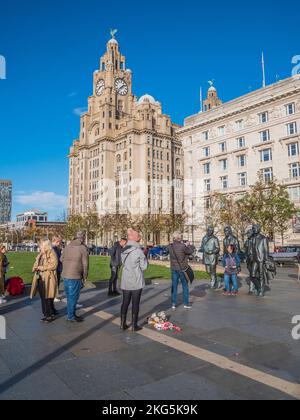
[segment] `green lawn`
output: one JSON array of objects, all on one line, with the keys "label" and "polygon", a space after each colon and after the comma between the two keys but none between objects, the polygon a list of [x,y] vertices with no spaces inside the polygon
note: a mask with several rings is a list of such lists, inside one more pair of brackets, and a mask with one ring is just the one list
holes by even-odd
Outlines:
[{"label": "green lawn", "polygon": [[[7,277],[17,276],[21,277],[28,285],[32,280],[32,268],[37,254],[29,253],[8,253],[8,258],[10,262],[10,269]],[[90,257],[90,266],[89,281],[93,282],[104,281],[110,278],[109,258],[105,257],[94,257]],[[157,279],[170,280],[170,268],[153,265],[150,266],[145,275],[146,279]],[[207,280],[208,278],[207,274],[202,272],[196,272],[196,278],[200,280]]]}]

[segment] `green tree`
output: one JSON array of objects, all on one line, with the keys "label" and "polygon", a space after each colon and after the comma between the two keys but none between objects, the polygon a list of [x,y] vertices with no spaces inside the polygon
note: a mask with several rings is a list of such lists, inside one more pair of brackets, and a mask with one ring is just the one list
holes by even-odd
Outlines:
[{"label": "green tree", "polygon": [[261,176],[258,181],[243,198],[241,201],[243,211],[249,221],[260,224],[264,232],[269,236],[271,240],[275,241],[276,234],[280,234],[281,239],[283,240],[285,232],[287,231],[291,223],[292,218],[297,212],[296,207],[290,199],[287,187],[274,180],[267,183],[266,184]]},{"label": "green tree", "polygon": [[245,242],[245,235],[248,227],[251,222],[249,215],[244,211],[243,199],[237,199],[237,197],[232,194],[227,195],[227,196],[220,194],[220,221],[223,227],[227,226],[231,226],[238,239],[243,243]]},{"label": "green tree", "polygon": [[68,216],[67,225],[64,231],[64,235],[65,239],[70,240],[74,239],[75,238],[78,231],[83,230],[84,230],[85,225],[85,221],[83,216],[78,214],[72,214]]}]

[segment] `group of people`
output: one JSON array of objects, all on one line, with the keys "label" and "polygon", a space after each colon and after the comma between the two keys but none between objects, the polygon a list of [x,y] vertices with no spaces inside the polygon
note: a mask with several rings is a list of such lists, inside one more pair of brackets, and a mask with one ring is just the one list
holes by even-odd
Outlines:
[{"label": "group of people", "polygon": [[[82,306],[78,304],[81,290],[85,287],[89,271],[89,251],[85,244],[85,236],[83,232],[79,232],[74,240],[69,243],[66,247],[62,248],[62,238],[54,237],[52,241],[43,239],[40,244],[40,252],[35,261],[33,268],[34,275],[30,295],[32,299],[39,293],[43,316],[40,322],[51,323],[57,318],[58,312],[55,307],[55,302],[60,302],[59,291],[61,279],[64,283],[64,289],[67,300],[67,323],[84,322],[84,318],[77,315],[77,309]],[[132,303],[132,320],[131,325],[134,332],[140,331],[142,328],[139,323],[140,304],[143,290],[145,286],[145,278],[144,274],[148,267],[147,253],[142,249],[141,242],[142,238],[141,234],[133,229],[129,229],[127,237],[122,239],[113,246],[110,259],[111,275],[108,293],[109,298],[118,297],[122,294],[123,298],[121,308],[121,330],[125,331],[129,329],[127,321],[129,307]],[[172,275],[172,309],[176,309],[178,302],[178,286],[181,281],[184,294],[184,309],[190,309],[189,294],[189,285],[185,273],[189,266],[188,259],[194,252],[194,248],[188,243],[183,243],[181,234],[174,234],[174,244],[169,246]],[[118,291],[118,281],[121,268],[123,267],[120,288],[122,293]]]},{"label": "group of people", "polygon": [[[133,331],[139,331],[143,328],[138,324],[141,298],[145,283],[144,273],[148,267],[147,253],[142,248],[140,243],[142,238],[139,232],[129,229],[127,238],[123,238],[115,244],[112,250],[110,266],[111,266],[111,278],[109,284],[108,297],[117,297],[121,294],[118,290],[117,286],[118,282],[118,274],[123,266],[121,285],[121,289],[123,294],[123,302],[121,308],[121,329],[125,331],[129,328],[127,322],[127,315],[130,304],[132,301],[132,327]],[[174,243],[167,247],[170,255],[172,282],[172,309],[175,310],[178,303],[178,288],[180,281],[183,288],[184,309],[191,309],[189,298],[189,283],[185,275],[188,268],[188,257],[192,255],[194,251],[193,247],[188,243],[182,243],[182,234],[174,234]]]},{"label": "group of people", "polygon": [[72,241],[62,250],[62,240],[58,237],[53,238],[53,243],[49,240],[42,240],[40,244],[40,252],[34,264],[33,269],[34,275],[30,295],[33,299],[38,292],[41,300],[43,317],[41,321],[45,323],[51,323],[56,319],[58,312],[55,307],[55,302],[59,301],[59,288],[62,277],[64,280],[64,289],[67,300],[67,321],[71,323],[79,322],[83,322],[83,318],[77,315],[78,303],[81,289],[83,288],[88,278],[89,262],[89,252],[84,242],[85,238],[84,232],[79,232],[76,238]]},{"label": "group of people", "polygon": [[[267,285],[276,274],[276,267],[269,254],[269,245],[267,237],[262,234],[260,225],[253,225],[251,229],[247,232],[247,240],[244,246],[250,281],[249,282],[250,288],[249,293],[264,297]],[[224,277],[225,284],[224,295],[226,296],[230,295],[237,296],[239,288],[238,281],[238,275],[241,270],[241,248],[238,240],[233,234],[232,228],[228,226],[224,229],[223,256],[223,265],[225,270]],[[215,234],[214,228],[209,227],[206,235],[203,239],[200,251],[203,253],[203,257],[207,272],[211,278],[211,289],[223,289],[222,280],[217,274],[217,266],[219,262],[221,249],[219,240]]]},{"label": "group of people", "polygon": [[[59,293],[60,283],[63,278],[65,295],[67,299],[67,322],[72,323],[80,323],[84,321],[83,317],[77,315],[77,309],[82,307],[79,303],[80,294],[87,281],[89,272],[89,251],[85,243],[85,235],[82,231],[78,233],[75,238],[63,248],[61,237],[54,237],[52,241],[43,239],[40,244],[40,252],[34,264],[33,269],[34,276],[31,289],[31,299],[39,294],[41,302],[43,316],[41,320],[44,323],[51,323],[56,319],[58,312],[55,307],[55,303],[60,301]],[[122,239],[113,246],[110,260],[111,274],[108,293],[109,298],[123,296],[121,308],[121,330],[128,330],[127,318],[130,305],[132,303],[132,330],[136,332],[142,329],[139,323],[140,304],[143,290],[145,286],[145,278],[144,274],[148,267],[147,253],[142,249],[141,242],[142,238],[141,234],[133,229],[129,229],[127,237]],[[269,255],[269,247],[267,238],[262,234],[260,225],[254,225],[247,235],[247,240],[245,244],[246,258],[250,276],[250,293],[255,293],[259,296],[264,296],[266,285],[275,274],[274,266]],[[178,303],[178,285],[182,283],[184,309],[191,309],[189,290],[189,258],[194,252],[194,247],[188,242],[182,242],[182,234],[175,234],[173,243],[169,245],[168,250],[170,257],[172,284],[172,309],[176,310]],[[240,246],[238,239],[233,235],[232,227],[226,227],[224,231],[223,253],[224,279],[225,283],[224,296],[236,296],[239,292],[238,275],[241,271]],[[208,228],[206,236],[203,238],[200,250],[203,254],[204,263],[211,278],[211,289],[223,289],[221,277],[217,275],[217,270],[221,249],[219,240],[216,235],[213,228]],[[0,247],[0,303],[4,302],[4,293],[5,275],[9,263],[5,255],[6,251],[5,247]],[[118,289],[118,281],[121,268],[122,268],[121,293]]]}]

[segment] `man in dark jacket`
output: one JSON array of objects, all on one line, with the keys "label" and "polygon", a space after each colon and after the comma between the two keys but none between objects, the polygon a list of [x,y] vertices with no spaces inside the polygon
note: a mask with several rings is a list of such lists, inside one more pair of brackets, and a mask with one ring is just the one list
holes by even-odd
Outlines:
[{"label": "man in dark jacket", "polygon": [[189,285],[184,273],[188,268],[188,256],[193,255],[193,249],[188,242],[186,245],[182,241],[182,234],[174,234],[174,242],[168,248],[170,256],[171,267],[172,277],[172,309],[175,310],[177,305],[177,298],[179,281],[181,281],[183,289],[184,301],[184,308],[188,309],[192,308],[189,302]]},{"label": "man in dark jacket", "polygon": [[67,297],[68,317],[68,322],[82,322],[84,318],[76,316],[76,307],[80,296],[80,292],[83,286],[86,282],[88,278],[89,264],[89,253],[87,248],[84,243],[85,234],[83,232],[79,232],[76,239],[75,239],[68,245],[67,245],[62,254],[61,260],[63,264],[63,269],[62,276],[64,280],[65,292]]},{"label": "man in dark jacket", "polygon": [[56,254],[58,260],[58,264],[56,272],[57,272],[58,291],[58,295],[55,300],[55,302],[60,302],[59,295],[59,289],[60,287],[62,270],[63,268],[61,260],[62,250],[62,238],[58,236],[54,236],[52,240],[52,247],[54,251]]},{"label": "man in dark jacket", "polygon": [[111,254],[111,259],[110,263],[111,271],[111,276],[109,284],[109,289],[108,296],[111,297],[119,296],[120,294],[117,289],[117,285],[118,281],[119,271],[122,265],[122,261],[121,257],[122,251],[126,245],[127,243],[127,239],[123,238],[120,241],[115,243],[112,249]]}]

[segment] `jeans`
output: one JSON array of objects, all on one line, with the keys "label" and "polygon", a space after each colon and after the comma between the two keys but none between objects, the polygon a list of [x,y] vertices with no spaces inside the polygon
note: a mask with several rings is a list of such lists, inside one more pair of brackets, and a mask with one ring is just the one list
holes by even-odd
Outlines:
[{"label": "jeans", "polygon": [[82,286],[82,280],[78,280],[64,279],[64,286],[65,292],[67,299],[67,308],[68,320],[70,321],[74,320],[74,319],[76,315],[76,307],[79,299]]},{"label": "jeans", "polygon": [[183,293],[184,305],[189,305],[189,288],[188,283],[185,276],[183,272],[177,271],[172,270],[172,303],[173,305],[177,305],[177,299],[179,282],[181,281],[183,289]]},{"label": "jeans", "polygon": [[231,274],[225,273],[224,275],[225,287],[227,292],[231,292],[231,288],[230,281],[231,280],[233,284],[233,290],[234,292],[238,292],[239,289],[238,284],[237,274]]}]

